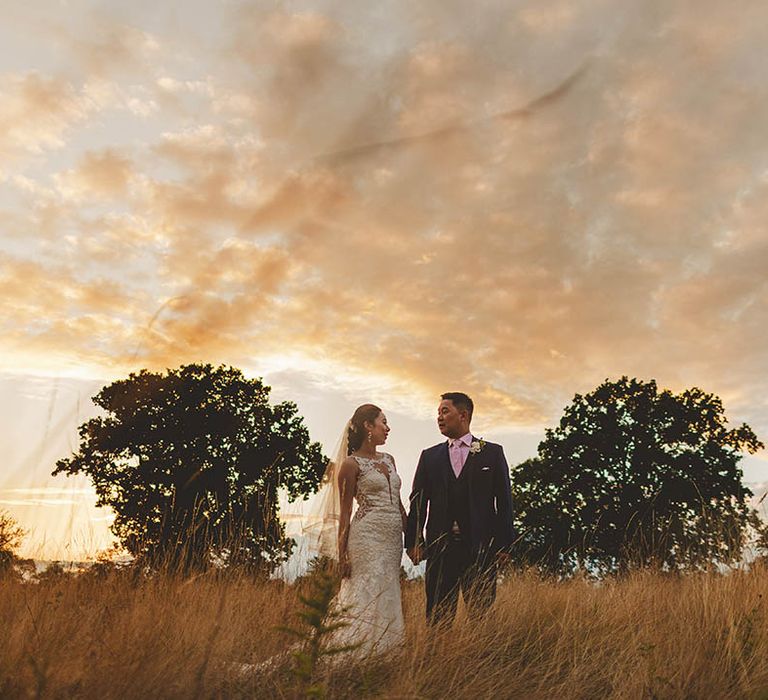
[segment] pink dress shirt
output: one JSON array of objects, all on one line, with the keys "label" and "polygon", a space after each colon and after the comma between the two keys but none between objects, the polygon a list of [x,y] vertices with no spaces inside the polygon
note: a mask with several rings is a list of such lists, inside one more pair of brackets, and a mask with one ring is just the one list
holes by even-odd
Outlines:
[{"label": "pink dress shirt", "polygon": [[453,440],[449,440],[449,455],[454,474],[459,477],[469,454],[470,448],[472,441],[472,436],[470,432],[460,438]]}]

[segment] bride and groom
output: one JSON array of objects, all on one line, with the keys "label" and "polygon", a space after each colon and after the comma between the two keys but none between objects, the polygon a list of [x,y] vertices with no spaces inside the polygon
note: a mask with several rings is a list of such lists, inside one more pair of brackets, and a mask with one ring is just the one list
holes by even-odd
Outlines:
[{"label": "bride and groom", "polygon": [[400,496],[401,481],[392,456],[376,449],[385,443],[390,430],[385,414],[371,403],[360,406],[347,424],[336,457],[326,469],[320,553],[337,558],[342,579],[336,603],[345,624],[334,633],[334,646],[353,645],[363,653],[382,652],[399,644],[404,636],[400,581],[403,540],[408,555],[415,565],[426,559],[426,614],[430,624],[454,619],[460,591],[471,615],[484,612],[495,600],[496,566],[506,561],[513,539],[512,506],[508,466],[501,446],[472,436],[470,428],[474,406],[468,395],[458,392],[442,394],[437,417],[439,430],[448,440],[422,451],[415,475],[407,514]]}]

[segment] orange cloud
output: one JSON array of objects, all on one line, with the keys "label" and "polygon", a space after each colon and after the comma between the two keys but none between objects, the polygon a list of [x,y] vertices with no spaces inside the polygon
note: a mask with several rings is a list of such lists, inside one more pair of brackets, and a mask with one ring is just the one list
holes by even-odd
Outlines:
[{"label": "orange cloud", "polygon": [[100,152],[86,152],[81,159],[76,169],[66,172],[59,179],[59,187],[63,195],[67,198],[73,198],[81,201],[86,198],[93,197],[114,198],[124,194],[129,183],[132,173],[132,165],[130,159],[111,149],[106,149]]},{"label": "orange cloud", "polygon": [[57,148],[63,146],[65,133],[76,123],[85,118],[90,110],[89,102],[67,81],[34,73],[17,76],[5,76],[0,82],[0,153],[7,158],[24,151],[39,152],[47,148]]},{"label": "orange cloud", "polygon": [[[389,393],[421,402],[448,388],[467,388],[500,423],[518,425],[550,422],[575,392],[588,390],[607,376],[655,377],[673,387],[695,384],[733,398],[735,415],[768,429],[762,329],[768,320],[764,274],[764,128],[768,107],[753,59],[763,47],[766,10],[754,10],[721,36],[710,29],[724,18],[718,3],[703,2],[694,13],[677,3],[657,12],[625,2],[606,25],[607,3],[556,3],[546,10],[531,1],[512,11],[503,2],[484,5],[484,22],[437,10],[439,5],[397,5],[376,15],[340,5],[322,14],[241,8],[220,21],[207,52],[174,31],[173,52],[159,50],[171,28],[139,27],[124,34],[108,72],[95,69],[103,43],[78,39],[70,49],[75,80],[68,84],[42,75],[11,79],[12,106],[0,112],[0,149],[58,147],[63,154],[15,174],[16,199],[0,222],[13,228],[15,244],[4,256],[0,289],[11,310],[1,347],[6,359],[30,349],[100,366],[107,374],[141,366],[163,367],[194,359],[256,367],[283,352],[335,376],[374,377]],[[115,142],[92,144],[85,117],[98,121]],[[131,98],[153,108],[132,109]],[[102,98],[88,102],[97,84]]]}]

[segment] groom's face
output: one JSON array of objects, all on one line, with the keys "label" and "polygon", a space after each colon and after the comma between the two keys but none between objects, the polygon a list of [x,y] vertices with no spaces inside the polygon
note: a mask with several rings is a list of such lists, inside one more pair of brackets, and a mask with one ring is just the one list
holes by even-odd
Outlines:
[{"label": "groom's face", "polygon": [[441,433],[445,436],[451,439],[456,439],[465,435],[469,430],[469,419],[466,411],[461,411],[448,399],[443,399],[439,405],[438,410],[438,426]]}]

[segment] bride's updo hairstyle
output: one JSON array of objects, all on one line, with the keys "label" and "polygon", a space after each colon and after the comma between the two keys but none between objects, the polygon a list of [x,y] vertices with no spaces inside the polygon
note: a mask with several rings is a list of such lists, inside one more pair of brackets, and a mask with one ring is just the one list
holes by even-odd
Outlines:
[{"label": "bride's updo hairstyle", "polygon": [[359,450],[367,436],[368,432],[364,425],[366,421],[373,423],[382,412],[380,408],[372,404],[363,404],[356,409],[350,421],[350,425],[348,431],[348,455]]}]

